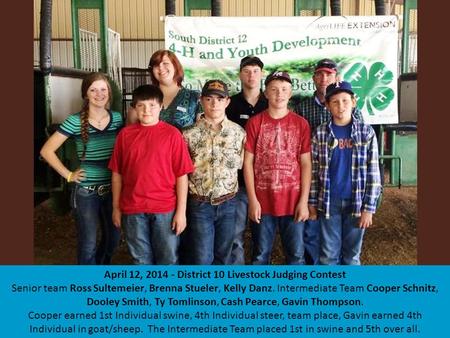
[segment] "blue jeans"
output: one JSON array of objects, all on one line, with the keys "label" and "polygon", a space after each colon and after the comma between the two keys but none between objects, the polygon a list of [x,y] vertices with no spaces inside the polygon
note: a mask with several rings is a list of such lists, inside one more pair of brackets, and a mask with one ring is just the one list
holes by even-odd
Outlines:
[{"label": "blue jeans", "polygon": [[277,226],[278,226],[287,264],[304,264],[304,246],[303,242],[304,222],[295,222],[292,215],[286,216],[282,216],[262,215],[261,220],[259,224],[252,222],[253,254],[252,264],[259,265],[265,265],[269,264],[270,259]]},{"label": "blue jeans", "polygon": [[365,230],[358,227],[359,218],[352,217],[352,204],[350,199],[341,199],[331,197],[330,206],[330,218],[326,219],[322,214],[320,218],[321,226],[321,241],[320,264],[325,265],[360,265],[360,256],[364,231]]},{"label": "blue jeans", "polygon": [[122,215],[122,223],[124,227],[129,251],[133,259],[134,264],[146,264],[171,265],[178,264],[178,254],[179,238],[170,227],[174,216],[174,211],[167,213],[140,213],[136,214]]},{"label": "blue jeans", "polygon": [[[120,230],[113,225],[112,218],[112,196],[111,192],[101,196],[95,191],[90,191],[81,187],[77,184],[72,192],[71,204],[77,225],[78,235],[78,245],[77,254],[78,264],[88,265],[89,264],[110,264],[114,252],[120,241]],[[97,247],[97,226],[100,226],[101,237]]]},{"label": "blue jeans", "polygon": [[217,205],[212,205],[207,202],[201,202],[189,197],[188,202],[189,224],[190,229],[189,234],[190,247],[188,249],[190,253],[191,264],[200,265],[208,265],[213,264],[218,265],[229,264],[232,245],[235,232],[236,207],[237,201],[236,197]]},{"label": "blue jeans", "polygon": [[317,220],[308,220],[305,222],[304,237],[305,257],[305,261],[307,265],[319,265],[320,245],[320,222],[317,218]]},{"label": "blue jeans", "polygon": [[248,220],[248,199],[246,189],[244,185],[244,187],[240,187],[236,196],[237,201],[236,208],[236,226],[234,238],[230,259],[230,264],[239,265],[245,265],[244,236]]}]

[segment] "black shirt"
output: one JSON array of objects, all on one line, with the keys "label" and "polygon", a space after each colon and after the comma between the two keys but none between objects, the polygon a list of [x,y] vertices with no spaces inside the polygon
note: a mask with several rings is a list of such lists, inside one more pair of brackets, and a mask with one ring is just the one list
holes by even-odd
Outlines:
[{"label": "black shirt", "polygon": [[247,120],[256,114],[268,108],[268,104],[267,100],[262,92],[261,92],[258,100],[255,106],[254,106],[247,102],[244,96],[242,91],[230,97],[231,99],[230,103],[226,109],[226,113],[228,118],[232,121],[238,123],[241,127],[245,128]]},{"label": "black shirt", "polygon": [[[263,111],[268,108],[268,102],[261,90],[257,103],[254,106],[247,102],[244,96],[242,91],[230,97],[231,100],[230,103],[226,109],[226,112],[228,119],[238,124],[245,129],[245,126],[249,118],[250,118],[258,113]],[[238,182],[240,187],[243,187],[245,185],[242,170],[238,170]]]}]

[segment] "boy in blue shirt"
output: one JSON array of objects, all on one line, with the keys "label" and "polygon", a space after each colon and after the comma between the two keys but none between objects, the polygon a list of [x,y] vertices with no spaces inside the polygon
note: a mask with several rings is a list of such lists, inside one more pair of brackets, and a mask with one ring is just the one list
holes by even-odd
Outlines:
[{"label": "boy in blue shirt", "polygon": [[318,126],[313,136],[312,143],[312,181],[309,200],[310,218],[316,218],[318,212],[321,225],[321,239],[320,264],[333,265],[343,264],[348,265],[359,265],[362,242],[365,229],[372,225],[372,216],[375,212],[377,203],[381,190],[377,140],[373,128],[369,125],[357,120],[352,114],[352,110],[356,105],[356,100],[350,83],[343,81],[329,85],[326,90],[326,106],[332,116],[331,120]]}]

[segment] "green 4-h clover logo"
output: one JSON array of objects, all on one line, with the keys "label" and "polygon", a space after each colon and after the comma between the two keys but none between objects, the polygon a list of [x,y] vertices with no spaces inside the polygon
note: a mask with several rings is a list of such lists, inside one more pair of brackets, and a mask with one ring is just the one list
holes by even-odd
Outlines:
[{"label": "green 4-h clover logo", "polygon": [[393,81],[393,73],[389,70],[388,70],[383,62],[376,62],[371,65],[369,74],[365,65],[361,63],[356,63],[345,73],[344,78],[352,84],[353,90],[357,99],[357,108],[362,109],[366,103],[367,105],[367,110],[370,115],[375,115],[374,110],[382,111],[390,104],[394,97],[394,90],[387,86]]}]

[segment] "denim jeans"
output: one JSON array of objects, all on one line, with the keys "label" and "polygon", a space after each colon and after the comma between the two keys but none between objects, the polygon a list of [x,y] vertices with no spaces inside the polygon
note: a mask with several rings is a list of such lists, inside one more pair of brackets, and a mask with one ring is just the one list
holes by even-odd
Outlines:
[{"label": "denim jeans", "polygon": [[236,206],[236,226],[234,238],[230,259],[230,264],[239,265],[245,265],[244,237],[244,236],[248,221],[248,199],[246,190],[245,186],[242,187],[240,187],[236,196],[237,201]]},{"label": "denim jeans", "polygon": [[171,265],[178,264],[178,254],[179,238],[170,227],[174,216],[174,211],[167,213],[140,213],[136,214],[122,215],[122,221],[125,231],[128,248],[133,260],[134,264],[144,264]]},{"label": "denim jeans", "polygon": [[[78,264],[86,265],[91,264],[110,264],[114,252],[120,241],[120,230],[113,225],[112,218],[112,194],[110,192],[101,196],[95,191],[90,191],[81,187],[77,184],[72,192],[71,204],[77,225],[78,235],[78,245],[77,254]],[[100,232],[101,236],[97,246],[97,226],[100,226]]]},{"label": "denim jeans", "polygon": [[320,264],[325,265],[360,265],[360,256],[364,231],[365,230],[358,227],[359,218],[352,217],[352,204],[350,199],[341,199],[331,197],[330,206],[330,219],[325,219],[322,214],[320,218],[321,226],[321,239]]},{"label": "denim jeans", "polygon": [[261,220],[259,224],[252,222],[253,252],[252,264],[257,265],[267,265],[270,261],[273,243],[275,238],[276,230],[277,226],[278,226],[283,247],[286,258],[286,263],[291,265],[298,264],[304,264],[304,246],[303,242],[304,222],[295,222],[292,215],[282,216],[262,215]]},{"label": "denim jeans", "polygon": [[201,202],[189,197],[188,202],[189,224],[189,237],[190,245],[189,249],[190,263],[197,265],[208,265],[213,264],[218,265],[229,264],[232,245],[235,232],[236,207],[237,201],[236,197],[217,205],[212,205],[207,202]]},{"label": "denim jeans", "polygon": [[305,258],[305,263],[308,265],[319,265],[320,245],[320,222],[317,218],[317,220],[307,220],[305,223],[304,236]]}]

